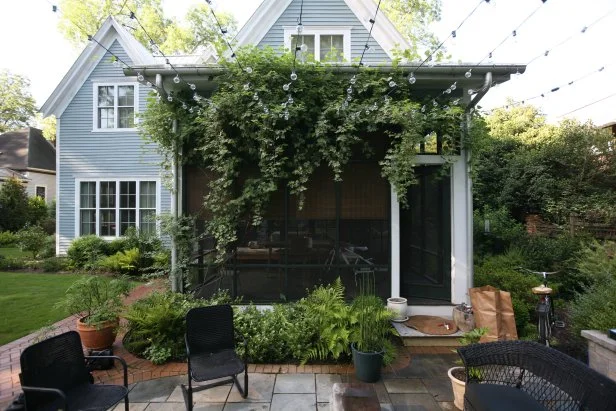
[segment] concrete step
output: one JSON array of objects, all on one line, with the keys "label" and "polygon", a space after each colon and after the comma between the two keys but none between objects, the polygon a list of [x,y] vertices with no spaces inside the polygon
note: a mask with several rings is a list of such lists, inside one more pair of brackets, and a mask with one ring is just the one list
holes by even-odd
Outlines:
[{"label": "concrete step", "polygon": [[[432,335],[426,334],[409,327],[402,323],[398,323],[394,322],[393,324],[402,339],[405,346],[434,347],[442,347],[446,346],[451,347],[456,347],[462,345],[458,342],[458,338],[462,336],[463,332],[459,330],[456,333],[448,335]],[[451,317],[441,316],[444,318],[451,319]]]}]

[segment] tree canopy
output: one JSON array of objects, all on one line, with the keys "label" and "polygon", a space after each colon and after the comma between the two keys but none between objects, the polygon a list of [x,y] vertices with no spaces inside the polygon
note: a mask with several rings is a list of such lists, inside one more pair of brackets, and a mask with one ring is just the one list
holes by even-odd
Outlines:
[{"label": "tree canopy", "polygon": [[[151,47],[150,37],[164,54],[183,53],[193,53],[201,46],[211,43],[220,51],[223,45],[219,39],[217,26],[207,4],[201,4],[190,7],[186,17],[186,23],[165,16],[160,0],[61,0],[60,5],[61,13],[59,23],[59,29],[64,36],[76,46],[81,46],[86,43],[89,35],[94,35],[108,16],[113,16],[130,31],[135,38],[147,47]],[[232,16],[227,13],[217,12],[217,16],[222,25],[227,29],[229,34],[233,35],[237,29],[237,24]],[[136,19],[131,19],[131,12],[135,15]]]},{"label": "tree canopy", "polygon": [[13,74],[6,70],[0,70],[0,133],[21,128],[28,126],[36,113],[35,101],[30,92],[30,82],[25,76]]}]

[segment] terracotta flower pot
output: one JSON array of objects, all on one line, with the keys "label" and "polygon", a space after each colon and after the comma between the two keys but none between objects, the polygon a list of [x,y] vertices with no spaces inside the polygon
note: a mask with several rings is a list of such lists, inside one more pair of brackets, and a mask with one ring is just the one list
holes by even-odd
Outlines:
[{"label": "terracotta flower pot", "polygon": [[77,319],[77,330],[81,338],[83,346],[88,349],[95,350],[101,350],[109,348],[113,345],[117,334],[119,323],[119,319],[108,321],[91,326],[84,323],[84,317]]},{"label": "terracotta flower pot", "polygon": [[465,381],[459,379],[454,377],[452,373],[458,370],[464,370],[464,367],[453,367],[448,370],[448,375],[451,381],[454,395],[454,405],[459,409],[463,411],[464,407]]}]

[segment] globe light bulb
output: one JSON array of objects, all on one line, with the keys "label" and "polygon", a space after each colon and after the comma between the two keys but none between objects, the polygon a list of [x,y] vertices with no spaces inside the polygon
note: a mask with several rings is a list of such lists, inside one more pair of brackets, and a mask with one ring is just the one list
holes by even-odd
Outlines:
[{"label": "globe light bulb", "polygon": [[193,96],[193,100],[197,102],[199,102],[201,98],[196,92]]},{"label": "globe light bulb", "polygon": [[471,78],[472,74],[472,69],[469,69],[464,75],[467,79]]},{"label": "globe light bulb", "polygon": [[308,50],[308,46],[306,44],[302,44],[300,47],[300,51],[304,53],[306,53]]},{"label": "globe light bulb", "polygon": [[257,93],[255,92],[253,96],[253,100],[256,101],[260,100],[259,99],[259,97]]},{"label": "globe light bulb", "polygon": [[183,102],[182,107],[185,111],[187,109],[187,105],[184,103]]},{"label": "globe light bulb", "polygon": [[414,73],[410,73],[409,78],[408,76],[408,81],[411,85],[415,84],[416,80],[415,75],[414,77]]},{"label": "globe light bulb", "polygon": [[250,67],[247,67],[244,69],[246,73],[251,74],[253,71],[254,70]]},{"label": "globe light bulb", "polygon": [[296,73],[294,72],[296,71],[293,71],[290,76],[290,79],[293,81],[297,80],[298,77]]},{"label": "globe light bulb", "polygon": [[297,33],[300,34],[303,32],[303,26],[301,23],[297,25],[296,28]]},{"label": "globe light bulb", "polygon": [[347,90],[347,94],[352,94],[353,92],[353,88],[351,87],[350,86]]},{"label": "globe light bulb", "polygon": [[350,80],[350,84],[353,85],[356,83],[356,79],[357,81],[355,74]]},{"label": "globe light bulb", "polygon": [[189,86],[192,91],[195,91],[197,87],[196,86],[194,83],[193,84],[189,84],[191,85]]},{"label": "globe light bulb", "polygon": [[351,100],[352,102],[352,97],[353,96],[349,95],[346,97],[346,101],[350,102]]},{"label": "globe light bulb", "polygon": [[138,73],[137,78],[139,82],[143,82],[144,80],[144,76],[140,73]]},{"label": "globe light bulb", "polygon": [[457,86],[457,82],[454,82],[450,87],[451,91],[452,91],[456,90]]},{"label": "globe light bulb", "polygon": [[167,98],[168,101],[171,102],[173,101],[173,98],[170,94]]},{"label": "globe light bulb", "polygon": [[454,99],[452,102],[453,105],[458,105],[459,103],[459,99]]},{"label": "globe light bulb", "polygon": [[396,86],[396,85],[395,81],[391,80],[388,84],[390,88],[392,88]]},{"label": "globe light bulb", "polygon": [[260,99],[257,104],[258,107],[262,107],[263,105],[263,103]]},{"label": "globe light bulb", "polygon": [[265,114],[269,114],[269,109],[268,107],[264,107],[264,109],[263,109]]},{"label": "globe light bulb", "polygon": [[245,83],[243,87],[245,91],[248,91],[250,88],[250,83]]},{"label": "globe light bulb", "polygon": [[290,87],[290,83],[285,84],[283,86],[283,90],[285,91],[289,91]]},{"label": "globe light bulb", "polygon": [[152,83],[148,81],[146,84],[147,87],[152,87]]},{"label": "globe light bulb", "polygon": [[292,96],[290,95],[289,94],[288,99],[287,101],[289,105],[293,104],[294,102],[294,100]]},{"label": "globe light bulb", "polygon": [[370,110],[368,107],[365,111],[366,114],[370,114]]},{"label": "globe light bulb", "polygon": [[433,100],[433,106],[436,107],[438,106],[438,102],[435,100]]},{"label": "globe light bulb", "polygon": [[180,83],[180,79],[178,75],[176,75],[173,80],[173,82],[177,84]]},{"label": "globe light bulb", "polygon": [[469,89],[468,91],[468,95],[472,95],[476,92],[472,89]]},{"label": "globe light bulb", "polygon": [[451,94],[451,88],[447,88],[444,92],[447,94]]},{"label": "globe light bulb", "polygon": [[190,107],[189,111],[191,114],[194,113],[194,108],[192,107]]},{"label": "globe light bulb", "polygon": [[284,119],[287,120],[289,120],[289,115],[288,111],[285,111],[284,115]]},{"label": "globe light bulb", "polygon": [[345,109],[347,108],[349,104],[348,101],[344,100],[346,101],[343,101],[342,107]]}]

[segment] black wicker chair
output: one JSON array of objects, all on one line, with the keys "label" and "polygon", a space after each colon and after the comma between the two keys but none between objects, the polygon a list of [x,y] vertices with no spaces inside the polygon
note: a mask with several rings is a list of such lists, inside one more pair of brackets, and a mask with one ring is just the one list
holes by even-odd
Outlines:
[{"label": "black wicker chair", "polygon": [[[100,356],[92,357],[84,356],[81,340],[79,334],[73,330],[45,340],[28,347],[23,351],[20,358],[21,368],[20,380],[25,396],[26,411],[37,410],[62,410],[67,411],[86,410],[91,411],[109,409],[124,399],[126,411],[129,411],[127,366],[124,360],[116,356]],[[92,384],[92,378],[86,367],[86,358],[111,358],[119,360],[122,364],[124,369],[124,386],[112,385]]]},{"label": "black wicker chair", "polygon": [[458,352],[466,366],[467,378],[464,406],[465,410],[523,410],[528,411],[536,409],[559,410],[573,410],[612,411],[616,410],[616,382],[597,372],[571,357],[554,349],[529,341],[503,341],[471,345],[459,348]]},{"label": "black wicker chair", "polygon": [[[193,407],[192,393],[198,391],[234,382],[243,398],[247,398],[248,392],[247,358],[245,353],[243,360],[239,358],[235,351],[235,336],[232,307],[228,305],[219,305],[191,309],[186,316],[186,333],[185,337],[188,362],[188,386],[181,384],[187,409],[191,411]],[[192,380],[200,382],[218,379],[225,377],[231,377],[226,379],[209,384],[196,387],[192,387]],[[244,388],[241,387],[237,376],[244,371]],[[245,340],[244,342],[244,353],[248,352]]]}]

